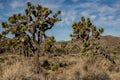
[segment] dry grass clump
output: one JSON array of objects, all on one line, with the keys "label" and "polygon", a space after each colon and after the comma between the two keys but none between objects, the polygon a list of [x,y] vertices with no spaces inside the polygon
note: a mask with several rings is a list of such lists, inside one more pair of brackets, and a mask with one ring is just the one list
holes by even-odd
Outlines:
[{"label": "dry grass clump", "polygon": [[[7,65],[3,67],[2,68],[3,71],[1,77],[2,80],[22,80],[22,78],[28,78],[34,73],[31,73],[31,68],[33,68],[29,65],[30,64],[26,62],[28,61],[17,61],[11,65]],[[11,63],[12,63],[12,62],[11,61]]]},{"label": "dry grass clump", "polygon": [[[65,72],[67,75],[68,76],[66,80],[119,80],[120,76],[119,77],[120,71],[120,64],[119,66],[120,62],[115,61],[117,60],[114,61],[118,63],[116,64],[114,64],[109,61],[109,60],[104,57],[100,56],[96,57],[79,57],[79,59],[76,59],[80,62],[76,62],[78,63],[70,67]],[[112,70],[111,72],[109,69],[111,67],[113,68],[111,68]]]},{"label": "dry grass clump", "polygon": [[87,74],[84,76],[83,76],[82,80],[111,80],[111,79],[108,74],[103,72],[104,73],[94,74],[96,73]]},{"label": "dry grass clump", "polygon": [[[36,63],[33,57],[29,58],[28,58],[21,56],[12,56],[10,57],[9,55],[9,60],[7,61],[3,64],[0,64],[3,66],[0,66],[0,72],[1,76],[0,74],[0,80],[41,80],[39,79],[44,80],[44,74],[43,73],[39,74],[35,73],[36,68],[36,66],[37,68]],[[38,66],[40,66],[39,64]]]}]

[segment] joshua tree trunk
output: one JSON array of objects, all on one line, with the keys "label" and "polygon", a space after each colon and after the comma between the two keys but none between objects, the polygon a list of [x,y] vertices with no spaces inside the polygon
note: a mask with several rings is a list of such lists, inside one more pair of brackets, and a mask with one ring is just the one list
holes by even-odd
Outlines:
[{"label": "joshua tree trunk", "polygon": [[41,31],[38,31],[38,44],[41,44],[42,40],[42,36],[43,36]]},{"label": "joshua tree trunk", "polygon": [[44,31],[43,33],[44,39],[48,38],[47,37]]},{"label": "joshua tree trunk", "polygon": [[35,35],[36,31],[36,26],[34,29],[33,35],[32,33],[33,39],[34,43],[36,41],[35,37],[36,39]]},{"label": "joshua tree trunk", "polygon": [[35,41],[35,33],[32,34],[33,38],[34,43]]}]

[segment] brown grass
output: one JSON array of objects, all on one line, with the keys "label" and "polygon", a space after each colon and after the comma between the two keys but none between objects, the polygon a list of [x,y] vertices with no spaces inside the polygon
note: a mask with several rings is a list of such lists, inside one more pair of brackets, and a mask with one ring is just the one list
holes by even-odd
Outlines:
[{"label": "brown grass", "polygon": [[[74,54],[76,55],[70,55],[60,56],[56,58],[50,58],[45,56],[43,57],[39,57],[42,58],[38,60],[40,60],[40,65],[37,65],[41,67],[41,72],[37,74],[38,73],[35,73],[34,59],[33,57],[27,58],[22,56],[18,56],[8,55],[4,56],[5,57],[8,59],[3,62],[5,63],[0,63],[1,64],[0,69],[0,80],[119,80],[120,76],[119,77],[120,71],[120,63],[118,59],[120,59],[120,58],[116,59],[116,63],[118,64],[113,65],[110,61],[103,57],[89,57],[81,56],[78,54]],[[44,60],[48,60],[49,63],[51,68],[49,69],[45,69],[42,67],[40,66],[43,64]],[[53,64],[60,64],[58,63],[66,64],[65,66],[61,67],[59,66],[57,70],[54,71],[52,70]],[[1,58],[3,58],[3,56],[2,57],[0,57]]]},{"label": "brown grass", "polygon": [[[49,56],[53,53],[49,54],[46,54],[42,56],[39,57],[36,61],[34,57],[26,57],[18,55],[14,55],[9,53],[0,54],[0,80],[119,80],[120,78],[120,55],[118,51],[118,53],[114,60],[115,60],[115,64],[111,63],[111,61],[106,58],[102,56],[81,56],[79,52],[79,50],[75,55],[74,52],[69,52],[69,54],[62,54],[58,56]],[[120,41],[117,37],[113,38],[107,37],[103,37],[101,43],[103,47],[108,46],[109,49],[113,49],[113,47],[115,47],[120,46],[117,42],[110,41],[110,39]],[[81,43],[78,41],[74,41],[76,42],[69,41],[68,43],[68,47],[71,47],[75,45],[79,45]],[[61,43],[56,43],[57,46],[60,46]],[[38,70],[38,73],[35,71]]]}]

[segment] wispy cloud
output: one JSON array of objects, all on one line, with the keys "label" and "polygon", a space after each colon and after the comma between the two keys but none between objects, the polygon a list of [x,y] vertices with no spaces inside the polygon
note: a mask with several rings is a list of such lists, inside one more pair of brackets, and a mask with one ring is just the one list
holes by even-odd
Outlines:
[{"label": "wispy cloud", "polygon": [[68,12],[64,11],[62,12],[61,17],[62,19],[61,26],[67,25],[66,26],[72,25],[70,24],[74,22],[76,18],[76,14],[78,14],[74,11],[70,10],[71,11],[66,11]]},{"label": "wispy cloud", "polygon": [[47,7],[54,10],[55,9],[59,9],[61,6],[57,4],[45,4],[42,6]]},{"label": "wispy cloud", "polygon": [[3,9],[4,7],[2,3],[0,3],[0,9]]},{"label": "wispy cloud", "polygon": [[38,5],[39,4],[45,7],[47,7],[54,10],[56,9],[60,9],[62,7],[60,6],[64,6],[62,4],[66,1],[64,0],[28,0],[25,2],[33,2],[31,3],[36,5],[37,4]]},{"label": "wispy cloud", "polygon": [[[113,26],[118,26],[120,25],[119,21],[120,15],[118,18],[118,11],[120,14],[120,4],[119,6],[120,1],[116,1],[118,2],[112,4],[111,6],[104,4],[102,4],[100,0],[91,1],[81,2],[78,0],[71,0],[71,1],[76,3],[74,4],[70,4],[66,5],[64,2],[67,0],[58,0],[60,1],[52,0],[47,0],[49,1],[41,0],[35,0],[34,3],[33,0],[27,0],[26,2],[28,1],[33,2],[34,5],[35,4],[40,4],[45,7],[47,7],[53,10],[53,11],[56,10],[61,10],[62,12],[61,16],[62,20],[59,24],[58,22],[58,25],[63,26],[71,26],[74,21],[75,23],[75,21],[80,19],[81,16],[90,17],[95,24],[99,26],[111,26],[115,25]],[[11,2],[10,6],[13,8],[16,8],[21,7],[26,4],[23,3],[23,0],[20,1],[17,1]]]},{"label": "wispy cloud", "polygon": [[81,3],[77,5],[74,7],[73,8],[75,12],[77,8],[78,9],[82,9],[80,11],[81,16],[84,16],[89,17],[93,20],[95,21],[93,22],[99,24],[99,26],[101,25],[104,26],[102,25],[107,26],[114,26],[112,25],[117,26],[119,26],[120,24],[119,20],[120,16],[118,18],[118,11],[120,14],[120,7],[117,2],[115,3],[111,6],[105,5],[107,4],[102,4],[95,2],[84,2],[86,3]]},{"label": "wispy cloud", "polygon": [[16,8],[23,7],[24,6],[24,2],[18,1],[14,1],[10,3],[10,5],[12,8]]},{"label": "wispy cloud", "polygon": [[[42,7],[47,7],[53,10],[53,12],[57,12],[55,11],[60,10],[62,11],[62,14],[59,16],[63,19],[61,20],[63,21],[56,23],[55,28],[56,26],[57,30],[56,32],[52,31],[54,32],[51,31],[51,35],[55,33],[56,35],[61,33],[61,31],[60,29],[62,29],[63,35],[64,33],[68,35],[72,32],[71,25],[76,21],[80,20],[81,16],[83,16],[91,18],[92,22],[93,23],[98,27],[102,27],[106,29],[105,32],[105,34],[109,33],[118,35],[118,32],[112,31],[114,32],[109,32],[111,28],[115,30],[120,30],[119,26],[120,24],[120,0],[108,0],[110,1],[104,0],[68,0],[70,1],[66,0],[9,0],[9,2],[7,3],[3,0],[5,4],[10,4],[7,6],[8,5],[4,6],[1,2],[0,5],[0,9],[3,9],[5,6],[5,10],[1,14],[2,17],[3,15],[7,17],[15,13],[23,13],[26,5],[26,1],[27,3],[28,1],[35,5],[41,4],[40,5],[44,6]],[[64,36],[61,34],[61,37]],[[9,9],[7,8],[9,5]],[[59,26],[60,28],[58,28]],[[64,38],[60,38],[62,39]]]}]

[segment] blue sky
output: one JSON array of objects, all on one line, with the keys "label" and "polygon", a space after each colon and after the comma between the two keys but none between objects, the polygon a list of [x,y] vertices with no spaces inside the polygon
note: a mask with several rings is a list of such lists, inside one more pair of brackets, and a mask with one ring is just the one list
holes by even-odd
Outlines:
[{"label": "blue sky", "polygon": [[[45,7],[47,7],[53,10],[53,12],[57,12],[55,11],[60,10],[62,11],[61,15],[62,21],[55,24],[55,25],[52,30],[46,31],[47,35],[51,35],[55,36],[57,41],[65,40],[69,40],[71,39],[69,35],[72,33],[72,28],[71,26],[73,22],[80,20],[81,16],[83,16],[91,18],[93,24],[97,26],[99,29],[99,27],[103,27],[105,29],[105,33],[104,31],[103,35],[108,35],[119,36],[120,38],[120,0],[0,0],[0,23],[4,21],[7,21],[8,17],[15,13],[23,13],[24,15],[24,10],[26,7],[26,2],[28,2],[28,1],[35,5],[39,4]],[[0,31],[2,31],[3,30],[0,25]]]}]

